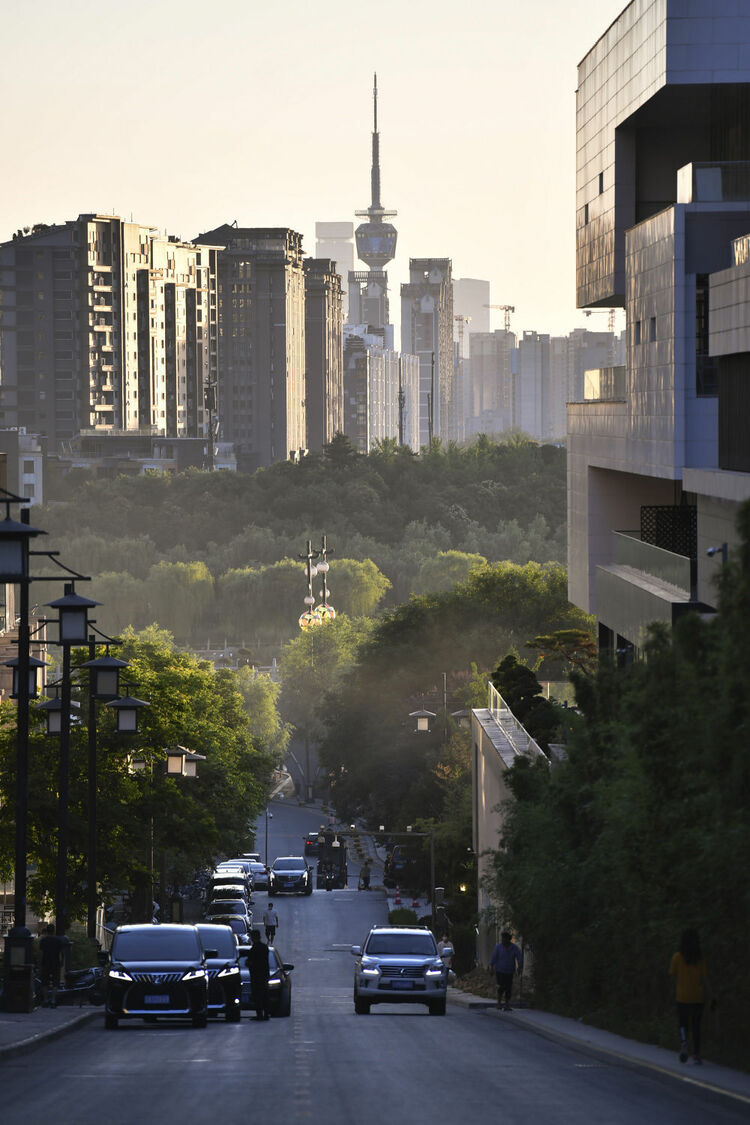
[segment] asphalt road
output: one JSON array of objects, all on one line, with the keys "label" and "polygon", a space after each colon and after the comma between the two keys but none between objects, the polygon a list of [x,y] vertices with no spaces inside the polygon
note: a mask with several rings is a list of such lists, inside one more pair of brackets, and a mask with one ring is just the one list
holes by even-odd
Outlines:
[{"label": "asphalt road", "polygon": [[[0,1120],[5,1125],[33,1125],[47,1121],[125,1125],[273,1122],[318,1122],[322,1125],[402,1125],[422,1121],[514,1125],[675,1125],[740,1123],[747,1121],[746,1108],[720,1102],[658,1075],[647,1075],[559,1046],[507,1021],[450,1005],[447,1017],[430,1017],[422,1007],[375,1007],[368,1016],[355,1016],[352,1001],[353,960],[348,947],[362,941],[371,922],[386,922],[386,901],[380,892],[357,892],[355,870],[350,889],[275,900],[281,920],[276,940],[284,957],[295,964],[291,1018],[258,1023],[244,1016],[239,1026],[213,1021],[205,1031],[172,1024],[123,1023],[116,1032],[104,1031],[103,1019],[33,1053],[0,1064]],[[277,801],[269,825],[269,856],[299,853],[303,833],[319,825],[319,814]],[[264,850],[261,819],[257,850]],[[255,896],[260,908],[266,895]]]}]

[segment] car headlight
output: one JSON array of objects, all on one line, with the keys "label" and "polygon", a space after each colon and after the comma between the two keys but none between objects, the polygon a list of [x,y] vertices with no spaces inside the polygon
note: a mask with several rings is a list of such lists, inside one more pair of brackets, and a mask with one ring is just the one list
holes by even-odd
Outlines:
[{"label": "car headlight", "polygon": [[118,969],[110,968],[108,974],[109,978],[113,980],[128,982],[132,982],[132,976],[122,969]]},{"label": "car headlight", "polygon": [[206,970],[201,968],[197,969],[189,970],[183,974],[182,980],[187,981],[200,979],[206,977]]},{"label": "car headlight", "polygon": [[240,973],[240,969],[239,966],[231,966],[223,969],[217,974],[219,978],[232,976]]},{"label": "car headlight", "polygon": [[434,977],[440,977],[443,972],[442,966],[441,968],[432,967],[426,969],[425,976],[433,978]]},{"label": "car headlight", "polygon": [[363,960],[361,963],[360,969],[363,975],[372,977],[376,977],[380,975],[380,970],[376,962],[369,960]]}]

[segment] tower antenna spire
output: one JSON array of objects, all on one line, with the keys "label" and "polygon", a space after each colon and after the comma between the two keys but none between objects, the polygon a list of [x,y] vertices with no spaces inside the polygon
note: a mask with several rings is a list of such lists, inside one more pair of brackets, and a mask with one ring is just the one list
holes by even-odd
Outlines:
[{"label": "tower antenna spire", "polygon": [[377,117],[377,75],[375,72],[374,77],[373,100],[373,122],[372,147],[371,192],[371,207],[373,211],[381,209],[380,192],[379,140]]}]

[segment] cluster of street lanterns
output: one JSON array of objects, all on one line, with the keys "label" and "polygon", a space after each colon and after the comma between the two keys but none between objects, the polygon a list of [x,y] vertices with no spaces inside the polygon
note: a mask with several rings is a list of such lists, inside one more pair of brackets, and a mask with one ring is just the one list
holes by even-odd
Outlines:
[{"label": "cluster of street lanterns", "polygon": [[[59,736],[57,855],[55,899],[56,933],[64,936],[67,926],[67,880],[71,720],[81,706],[71,699],[72,680],[71,649],[88,645],[89,660],[81,666],[89,673],[88,763],[88,934],[95,937],[97,908],[96,855],[96,700],[100,700],[116,711],[118,732],[136,732],[138,711],[148,705],[145,701],[119,694],[119,675],[128,664],[109,655],[109,644],[117,643],[106,637],[107,655],[96,658],[96,637],[88,614],[98,603],[75,592],[75,580],[88,580],[57,561],[55,551],[32,551],[30,542],[44,532],[29,525],[29,507],[22,507],[20,522],[10,518],[11,504],[28,505],[28,500],[1,489],[0,502],[6,505],[6,516],[0,523],[0,583],[17,587],[19,592],[17,619],[18,657],[5,662],[13,672],[12,696],[17,700],[14,889],[14,925],[5,939],[6,992],[11,993],[15,969],[31,967],[31,933],[26,927],[30,700],[38,698],[37,673],[47,662],[31,655],[30,582],[59,580],[61,575],[31,575],[30,558],[35,555],[46,557],[75,579],[66,583],[63,596],[46,604],[57,613],[58,639],[52,642],[62,648],[62,671],[60,679],[44,689],[52,697],[36,706],[45,716],[47,733]],[[28,1012],[33,1004],[30,973],[15,973],[19,987],[15,1010]],[[45,635],[37,644],[49,643]],[[50,623],[44,619],[40,629]]]},{"label": "cluster of street lanterns", "polygon": [[[330,592],[327,585],[327,574],[329,570],[327,540],[323,534],[320,550],[312,550],[312,541],[308,540],[306,544],[306,553],[297,556],[304,561],[307,579],[307,593],[304,599],[304,603],[307,608],[299,617],[298,622],[301,629],[305,630],[318,625],[327,620],[333,620],[336,615],[334,608],[329,602]],[[322,587],[319,593],[321,602],[316,605],[316,599],[313,593],[313,579],[321,575]]]}]

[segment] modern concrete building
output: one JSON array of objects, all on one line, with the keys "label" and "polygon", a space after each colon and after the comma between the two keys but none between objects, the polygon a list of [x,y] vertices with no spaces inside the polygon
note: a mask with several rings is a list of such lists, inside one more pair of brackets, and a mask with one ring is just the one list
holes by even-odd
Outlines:
[{"label": "modern concrete building", "polygon": [[398,353],[384,346],[381,336],[368,333],[362,327],[346,326],[344,353],[344,431],[359,452],[366,453],[379,441],[390,437],[417,451],[419,437],[419,363],[416,356]]},{"label": "modern concrete building", "polygon": [[219,323],[220,363],[218,377],[219,412],[222,438],[234,444],[239,471],[247,472],[296,456],[306,449],[305,328],[305,281],[301,235],[287,228],[249,228],[226,224],[195,238],[194,243],[224,246],[218,257]]},{"label": "modern concrete building", "polygon": [[516,337],[512,332],[497,330],[493,332],[472,332],[469,338],[470,355],[468,359],[465,432],[468,438],[481,433],[498,436],[513,428],[514,384]]},{"label": "modern concrete building", "polygon": [[750,340],[745,255],[750,222],[750,23],[741,4],[727,0],[698,4],[690,0],[632,0],[579,64],[576,238],[578,306],[626,306],[626,366],[603,369],[589,383],[587,399],[568,408],[568,465],[569,591],[572,602],[598,616],[601,646],[626,654],[638,651],[650,621],[672,622],[682,611],[715,606],[714,576],[735,539],[734,519],[738,502],[750,496],[748,366]]},{"label": "modern concrete building", "polygon": [[22,496],[32,501],[34,505],[43,505],[45,501],[46,451],[46,438],[37,434],[27,434],[24,429],[0,429],[0,451],[5,467],[4,489],[18,496]]},{"label": "modern concrete building", "polygon": [[306,259],[304,263],[305,277],[305,334],[307,447],[311,450],[322,450],[324,444],[330,442],[336,433],[344,432],[343,389],[343,315],[341,277],[336,270],[336,263],[329,259]]},{"label": "modern concrete building", "polygon": [[344,320],[348,320],[348,294],[347,279],[349,274],[354,268],[355,247],[354,240],[354,225],[350,222],[316,222],[315,227],[315,257],[321,259],[331,259],[342,279],[342,300]]},{"label": "modern concrete building", "polygon": [[453,310],[452,265],[450,259],[441,258],[410,259],[410,282],[401,285],[401,313],[402,352],[418,356],[420,367],[420,446],[428,445],[432,436],[450,440],[456,436],[458,403],[456,395],[453,338]]},{"label": "modern concrete building", "polygon": [[0,291],[3,297],[0,324],[0,426],[23,428],[46,437],[50,454],[66,448],[79,433],[148,433],[176,437],[206,438],[210,426],[205,393],[216,382],[217,362],[216,246],[197,247],[173,237],[160,237],[154,229],[108,215],[85,214],[61,225],[39,224],[0,246]]}]

